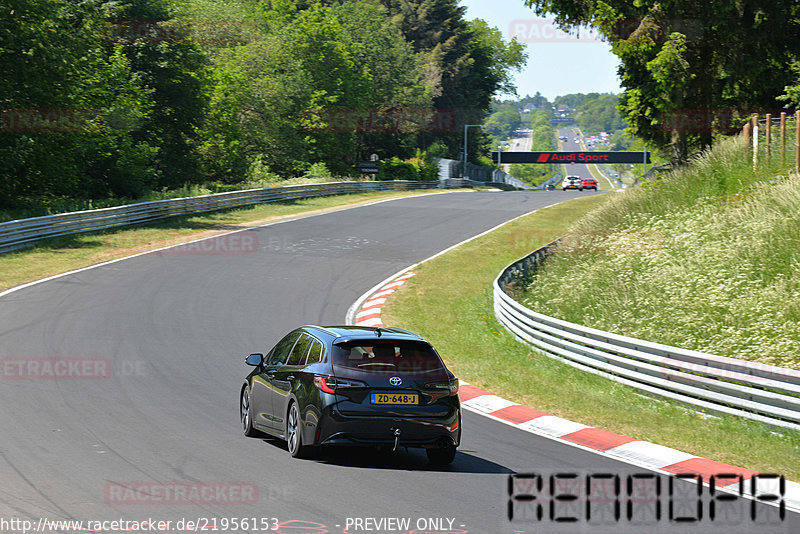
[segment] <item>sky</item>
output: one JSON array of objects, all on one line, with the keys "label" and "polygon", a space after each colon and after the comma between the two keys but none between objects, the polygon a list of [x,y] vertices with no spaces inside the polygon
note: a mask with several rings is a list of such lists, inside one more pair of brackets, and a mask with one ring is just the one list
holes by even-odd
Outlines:
[{"label": "sky", "polygon": [[[461,0],[460,5],[467,7],[466,19],[480,18],[500,30],[507,41],[516,35],[521,43],[527,46],[528,62],[521,72],[514,74],[519,96],[533,95],[538,91],[551,101],[557,96],[572,93],[607,92],[620,93],[621,89],[616,75],[618,60],[610,51],[610,45],[601,41],[591,32],[582,31],[579,39],[557,30],[548,20],[544,20],[524,5],[524,0]],[[501,99],[514,98],[508,95],[499,95]]]}]

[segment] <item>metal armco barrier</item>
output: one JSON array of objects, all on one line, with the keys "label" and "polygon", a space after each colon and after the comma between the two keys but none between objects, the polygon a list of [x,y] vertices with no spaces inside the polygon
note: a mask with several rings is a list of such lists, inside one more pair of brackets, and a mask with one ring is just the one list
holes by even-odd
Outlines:
[{"label": "metal armco barrier", "polygon": [[366,181],[338,182],[247,190],[183,198],[147,202],[101,209],[67,213],[24,219],[0,223],[0,253],[7,252],[29,246],[42,239],[73,234],[97,231],[158,220],[176,216],[207,212],[271,202],[277,202],[304,198],[379,191],[467,187],[475,186],[477,182],[457,180],[442,180],[426,182],[404,181]]},{"label": "metal armco barrier", "polygon": [[470,163],[467,163],[466,171],[463,170],[463,162],[449,159],[434,158],[434,162],[439,166],[440,171],[439,175],[440,179],[460,179],[460,177],[465,176],[470,180],[481,183],[484,185],[492,185],[499,186],[502,184],[521,190],[532,190],[536,188],[526,184],[501,170]]},{"label": "metal armco barrier", "polygon": [[513,299],[505,289],[524,283],[554,246],[554,242],[534,252],[504,269],[496,279],[493,286],[495,316],[504,326],[524,342],[574,367],[603,376],[650,393],[687,403],[719,413],[731,414],[763,422],[778,427],[800,430],[800,371],[698,352],[640,340],[579,325],[534,312]]}]

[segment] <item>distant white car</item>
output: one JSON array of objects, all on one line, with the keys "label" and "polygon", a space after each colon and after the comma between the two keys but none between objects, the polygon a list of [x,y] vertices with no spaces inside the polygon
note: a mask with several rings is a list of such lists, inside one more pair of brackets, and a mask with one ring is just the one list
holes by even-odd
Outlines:
[{"label": "distant white car", "polygon": [[583,189],[582,180],[579,176],[569,175],[562,181],[562,190],[565,191],[568,189],[577,189],[581,192]]}]

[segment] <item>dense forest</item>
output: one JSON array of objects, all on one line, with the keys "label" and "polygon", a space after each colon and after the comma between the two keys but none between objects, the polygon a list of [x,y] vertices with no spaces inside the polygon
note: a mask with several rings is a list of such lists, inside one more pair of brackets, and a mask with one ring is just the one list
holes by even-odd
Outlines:
[{"label": "dense forest", "polygon": [[[0,208],[41,204],[55,198],[135,198],[149,191],[207,182],[227,184],[267,177],[277,179],[322,171],[352,175],[354,162],[376,152],[385,160],[460,155],[463,124],[483,122],[495,94],[514,91],[510,74],[525,64],[523,47],[480,20],[467,20],[457,0],[6,0],[0,11],[0,161]],[[485,149],[489,136],[474,135],[469,150],[472,155]]]}]

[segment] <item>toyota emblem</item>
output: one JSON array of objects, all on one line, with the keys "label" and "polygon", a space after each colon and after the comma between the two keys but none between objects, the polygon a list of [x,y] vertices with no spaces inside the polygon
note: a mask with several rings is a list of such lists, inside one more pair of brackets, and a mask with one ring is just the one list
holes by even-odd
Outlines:
[{"label": "toyota emblem", "polygon": [[402,380],[400,377],[394,376],[389,379],[389,383],[394,386],[398,386],[402,384]]}]

